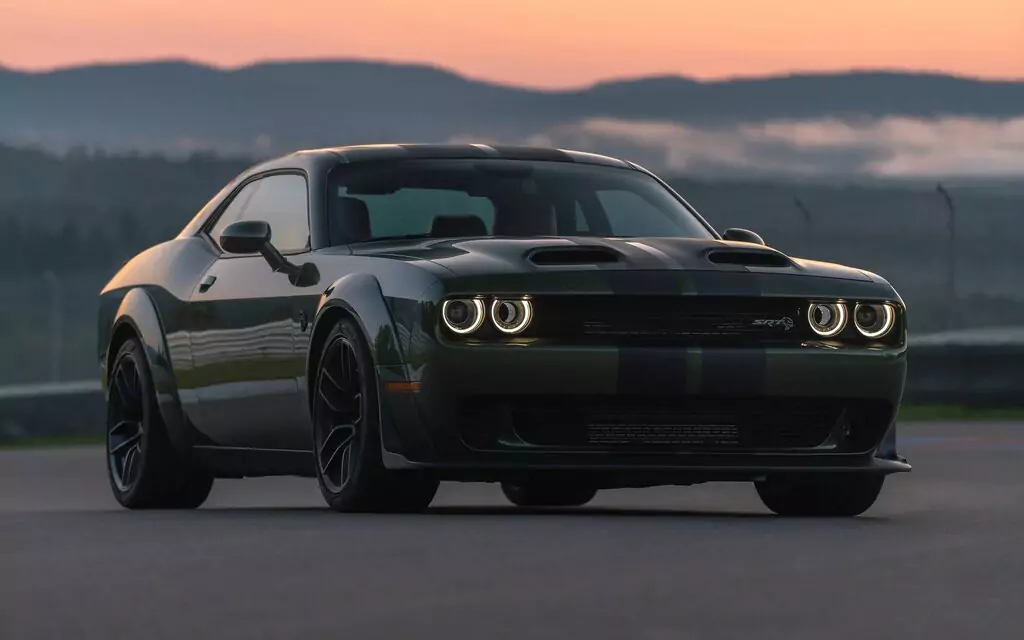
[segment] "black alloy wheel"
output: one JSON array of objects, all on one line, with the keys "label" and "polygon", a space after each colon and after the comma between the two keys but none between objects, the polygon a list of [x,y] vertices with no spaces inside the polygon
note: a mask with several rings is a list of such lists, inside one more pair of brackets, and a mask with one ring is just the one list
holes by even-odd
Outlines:
[{"label": "black alloy wheel", "polygon": [[118,350],[108,378],[106,455],[109,480],[114,496],[121,505],[130,509],[191,509],[200,506],[209,496],[214,481],[212,475],[191,463],[183,453],[175,449],[169,438],[158,408],[152,380],[141,343],[135,337],[125,341]]},{"label": "black alloy wheel", "polygon": [[364,424],[363,378],[352,342],[345,335],[336,335],[325,348],[317,381],[316,442],[316,455],[319,473],[326,488],[333,494],[341,493],[351,480],[359,457],[357,437]]},{"label": "black alloy wheel", "polygon": [[111,479],[118,491],[129,492],[137,483],[141,475],[143,451],[145,445],[143,389],[142,381],[135,361],[128,353],[119,358],[112,374],[108,408],[110,426],[107,436],[108,461]]},{"label": "black alloy wheel", "polygon": [[834,472],[816,474],[770,475],[764,480],[755,482],[756,491],[762,502],[768,509],[781,516],[812,517],[854,517],[862,514],[872,507],[879,496],[884,484],[885,476],[879,474]]},{"label": "black alloy wheel", "polygon": [[358,325],[352,319],[343,319],[334,326],[327,337],[319,360],[312,400],[313,436],[316,475],[324,499],[333,510],[340,512],[418,512],[426,509],[437,492],[439,482],[432,474],[416,471],[387,469],[383,463],[376,373],[368,343]]},{"label": "black alloy wheel", "polygon": [[506,498],[516,506],[525,507],[576,507],[585,505],[595,497],[598,491],[594,486],[583,483],[578,483],[566,481],[554,481],[550,480],[531,480],[501,483],[501,489]]}]

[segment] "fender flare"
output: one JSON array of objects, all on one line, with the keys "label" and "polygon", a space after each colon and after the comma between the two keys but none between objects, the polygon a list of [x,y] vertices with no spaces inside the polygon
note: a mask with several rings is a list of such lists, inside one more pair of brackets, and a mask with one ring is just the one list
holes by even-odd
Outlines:
[{"label": "fender flare", "polygon": [[[306,365],[306,402],[312,417],[312,401],[315,390],[316,370],[325,338],[340,316],[351,317],[361,329],[369,347],[375,370],[378,387],[378,398],[385,399],[384,386],[387,382],[408,381],[405,361],[400,349],[395,322],[379,282],[374,276],[366,273],[354,273],[342,277],[329,286],[321,298],[313,323]],[[395,425],[392,408],[388,403],[381,401],[378,405],[381,443],[383,451],[392,453],[404,450],[408,444]]]},{"label": "fender flare", "polygon": [[340,310],[353,318],[361,328],[368,342],[375,366],[400,367],[405,365],[404,359],[398,348],[397,333],[391,312],[384,299],[383,291],[376,277],[366,273],[353,273],[338,279],[327,288],[321,298],[312,324],[311,341],[306,364],[307,380],[315,377],[314,365],[319,357],[318,338],[322,338],[336,312]]},{"label": "fender flare", "polygon": [[109,348],[123,331],[130,330],[140,341],[149,369],[155,392],[158,410],[173,444],[180,450],[184,451],[192,444],[188,436],[187,421],[182,408],[163,325],[156,304],[150,294],[142,288],[133,288],[128,291],[119,304],[109,331],[104,356],[102,382],[105,400],[109,393],[107,378],[110,365],[116,354]]}]

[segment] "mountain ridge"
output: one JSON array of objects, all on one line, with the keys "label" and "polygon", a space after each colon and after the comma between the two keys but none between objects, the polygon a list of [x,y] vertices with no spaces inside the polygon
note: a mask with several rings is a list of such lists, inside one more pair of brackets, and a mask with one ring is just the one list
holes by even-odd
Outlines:
[{"label": "mountain ridge", "polygon": [[428,70],[455,77],[474,83],[541,93],[573,93],[609,85],[668,80],[703,85],[715,85],[795,79],[844,78],[862,76],[948,79],[983,84],[1024,84],[1024,75],[1018,78],[1006,77],[997,78],[941,71],[878,67],[851,68],[840,70],[798,70],[759,74],[736,74],[704,78],[683,74],[661,73],[645,73],[629,76],[611,76],[587,83],[562,87],[544,87],[476,77],[448,66],[424,62],[415,62],[369,58],[274,58],[233,65],[220,65],[191,58],[172,57],[118,61],[106,61],[60,65],[45,69],[21,69],[0,63],[0,72],[30,76],[46,76],[78,71],[111,68],[125,68],[181,66],[228,74],[269,67],[352,66]]},{"label": "mountain ridge", "polygon": [[[538,89],[479,80],[437,65],[353,59],[273,60],[230,68],[172,58],[164,60],[80,65],[45,71],[0,70],[0,141],[60,150],[75,146],[173,153],[199,151],[269,155],[301,148],[397,140],[433,142],[465,140],[568,146],[613,154],[636,151],[632,131],[621,132],[624,122],[683,128],[699,134],[781,122],[869,122],[892,118],[931,120],[946,118],[993,121],[1024,117],[1024,80],[995,80],[937,73],[890,70],[854,70],[846,72],[803,72],[710,80],[663,74],[605,80],[578,88]],[[855,147],[844,152],[843,166],[865,164]],[[603,128],[616,128],[614,145],[609,146]]]}]

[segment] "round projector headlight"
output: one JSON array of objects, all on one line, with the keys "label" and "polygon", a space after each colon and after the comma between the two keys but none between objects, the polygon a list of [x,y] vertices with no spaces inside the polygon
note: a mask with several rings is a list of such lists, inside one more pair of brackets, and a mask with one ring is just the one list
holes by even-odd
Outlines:
[{"label": "round projector headlight", "polygon": [[493,301],[491,307],[491,317],[494,324],[502,333],[513,334],[519,334],[528,327],[533,317],[532,303],[527,299],[504,299],[498,298]]},{"label": "round projector headlight", "polygon": [[807,317],[810,325],[816,334],[823,337],[832,337],[838,335],[845,328],[847,320],[847,313],[845,305],[841,303],[812,303],[808,309]]},{"label": "round projector headlight", "polygon": [[862,303],[856,305],[854,313],[855,327],[865,337],[875,339],[885,336],[893,327],[895,323],[895,312],[892,306],[887,304]]},{"label": "round projector headlight", "polygon": [[457,334],[469,334],[479,329],[485,321],[485,306],[482,300],[475,298],[471,299],[456,299],[443,301],[442,310],[442,318],[448,329]]}]

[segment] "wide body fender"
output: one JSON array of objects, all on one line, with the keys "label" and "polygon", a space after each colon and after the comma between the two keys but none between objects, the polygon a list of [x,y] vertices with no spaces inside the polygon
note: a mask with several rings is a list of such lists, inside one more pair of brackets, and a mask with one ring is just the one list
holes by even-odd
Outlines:
[{"label": "wide body fender", "polygon": [[172,363],[172,358],[165,335],[164,327],[156,304],[151,296],[144,288],[130,288],[120,301],[106,332],[101,351],[101,382],[105,399],[109,392],[109,371],[116,353],[111,350],[111,346],[123,344],[119,337],[129,329],[141,343],[149,369],[154,388],[158,410],[172,442],[178,449],[183,451],[193,444],[182,407]]},{"label": "wide body fender", "polygon": [[[410,327],[400,330],[379,282],[374,275],[366,273],[353,273],[338,279],[323,293],[315,316],[306,366],[307,392],[312,416],[312,401],[316,386],[317,368],[326,337],[334,325],[343,317],[351,317],[359,326],[368,342],[375,369],[379,402],[381,443],[384,453],[399,453],[430,446],[422,425],[414,395],[407,390],[396,393],[390,389],[411,381],[403,346],[409,341],[402,336],[410,331]],[[404,428],[400,429],[395,424],[400,421]]]}]

